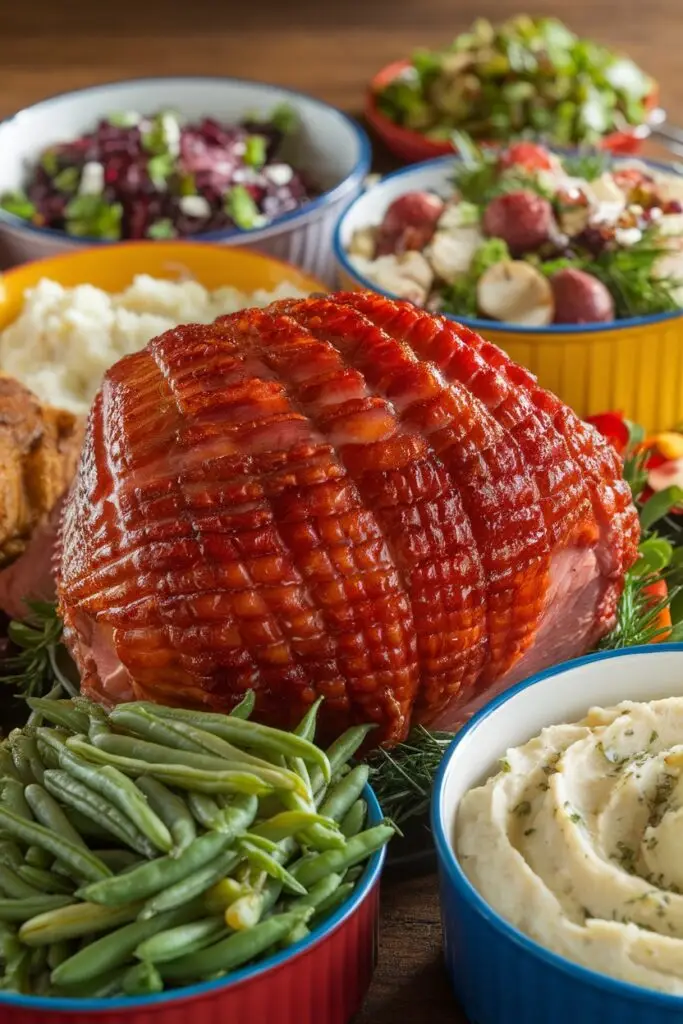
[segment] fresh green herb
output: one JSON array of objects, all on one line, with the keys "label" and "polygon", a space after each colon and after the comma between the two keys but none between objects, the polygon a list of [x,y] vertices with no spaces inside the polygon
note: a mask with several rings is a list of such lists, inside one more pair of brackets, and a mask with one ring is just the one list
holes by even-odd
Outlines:
[{"label": "fresh green herb", "polygon": [[500,768],[503,773],[508,773],[512,771],[511,766],[509,762],[506,758],[501,758],[499,764],[500,762]]},{"label": "fresh green herb", "polygon": [[636,851],[621,841],[616,842],[616,853],[612,858],[617,860],[627,873],[633,873],[635,869]]},{"label": "fresh green herb", "polygon": [[123,213],[123,207],[117,203],[110,204],[101,196],[89,195],[75,196],[68,204],[65,211],[68,233],[78,237],[90,237],[105,240],[115,241],[121,239],[121,224]]},{"label": "fresh green herb", "polygon": [[68,693],[75,696],[79,688],[70,677],[73,667],[62,643],[62,623],[54,603],[42,602],[28,602],[30,614],[25,622],[12,621],[8,628],[8,637],[19,649],[19,653],[4,660],[0,665],[0,681],[13,686],[25,697],[41,696],[50,690],[56,682],[61,684]]},{"label": "fresh green herb", "polygon": [[541,183],[536,176],[516,166],[501,170],[496,152],[479,148],[469,136],[457,131],[452,138],[457,147],[460,158],[455,164],[453,172],[453,183],[456,190],[464,200],[478,207],[486,206],[495,196],[522,189],[528,190],[547,197],[551,194]]},{"label": "fresh green herb", "polygon": [[257,169],[262,168],[266,161],[267,147],[267,139],[261,135],[251,135],[246,138],[245,147],[244,160],[245,164]]},{"label": "fresh green herb", "polygon": [[145,150],[152,155],[160,155],[167,154],[175,148],[175,136],[179,129],[178,115],[173,112],[169,111],[162,111],[150,121],[149,126],[142,134],[142,143]]},{"label": "fresh green herb", "polygon": [[59,190],[66,193],[74,193],[78,188],[81,176],[81,170],[77,167],[71,166],[65,168],[57,173],[53,179],[54,186]]},{"label": "fresh green herb", "polygon": [[516,816],[521,817],[529,815],[531,812],[531,803],[527,800],[525,800],[516,805],[513,809],[513,812]]},{"label": "fresh green herb", "polygon": [[57,175],[59,168],[59,162],[57,154],[54,150],[47,149],[42,155],[40,159],[40,165],[45,172],[52,178]]},{"label": "fresh green herb", "polygon": [[175,159],[169,152],[164,153],[159,153],[151,157],[147,163],[147,171],[152,184],[158,189],[163,190],[166,188],[167,182],[174,172],[176,163]]},{"label": "fresh green herb", "polygon": [[657,271],[658,263],[669,251],[659,236],[657,228],[653,227],[646,231],[638,242],[627,247],[607,247],[601,253],[585,262],[585,269],[602,281],[612,295],[615,303],[615,314],[618,319],[677,311],[681,304],[676,297],[676,292],[683,282],[673,277],[659,277]]},{"label": "fresh green herb", "polygon": [[226,211],[237,226],[245,231],[257,227],[260,217],[259,210],[253,198],[243,185],[234,185],[226,195],[225,204]]},{"label": "fresh green herb", "polygon": [[658,732],[655,730],[653,730],[650,736],[648,742],[650,746],[652,744],[657,740],[658,736]]},{"label": "fresh green herb", "polygon": [[453,733],[431,732],[419,725],[412,730],[406,741],[389,750],[380,748],[370,756],[370,782],[385,813],[399,825],[407,819],[423,813],[428,809],[435,775],[446,749],[453,739]]},{"label": "fresh green herb", "polygon": [[167,218],[157,220],[151,224],[147,230],[147,237],[156,240],[162,240],[176,238],[177,232],[171,220]]},{"label": "fresh green herb", "polygon": [[562,158],[562,164],[565,170],[570,176],[590,181],[595,180],[608,170],[610,163],[609,155],[605,151],[595,150],[590,150]]},{"label": "fresh green herb", "polygon": [[29,198],[21,191],[4,193],[0,198],[0,207],[7,212],[25,220],[32,220],[37,211],[35,206]]},{"label": "fresh green herb", "polygon": [[300,119],[296,110],[290,104],[284,103],[275,107],[266,119],[275,129],[286,135],[293,134],[298,128],[300,123]]}]

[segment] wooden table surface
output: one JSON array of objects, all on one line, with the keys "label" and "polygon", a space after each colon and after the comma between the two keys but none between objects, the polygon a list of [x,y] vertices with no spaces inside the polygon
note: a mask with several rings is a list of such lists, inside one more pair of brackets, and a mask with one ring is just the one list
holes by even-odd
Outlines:
[{"label": "wooden table surface", "polygon": [[[360,111],[365,83],[376,69],[422,45],[441,45],[480,15],[498,18],[520,12],[517,0],[494,0],[480,4],[467,0],[354,0],[324,5],[315,0],[263,1],[254,4],[193,0],[145,4],[145,0],[116,0],[115,4],[78,0],[30,0],[24,3],[0,0],[0,117],[51,94],[120,78],[161,74],[225,74],[270,81],[309,92],[354,113]],[[437,894],[433,875],[416,880],[388,880],[384,886],[381,947],[377,976],[357,1024],[464,1024],[442,969]],[[681,28],[679,0],[575,0],[570,6],[572,27],[629,53],[660,80],[662,101],[675,121],[683,118],[683,77],[680,73]],[[566,6],[555,0],[539,0],[532,6],[537,13],[563,15]]]}]

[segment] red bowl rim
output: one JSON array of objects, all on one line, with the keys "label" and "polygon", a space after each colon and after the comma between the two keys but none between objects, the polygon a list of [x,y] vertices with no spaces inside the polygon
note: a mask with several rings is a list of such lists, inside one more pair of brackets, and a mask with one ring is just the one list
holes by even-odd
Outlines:
[{"label": "red bowl rim", "polygon": [[[252,966],[245,967],[231,974],[229,978],[200,983],[151,996],[81,999],[70,997],[50,997],[25,995],[0,991],[0,1009],[4,1007],[46,1014],[57,1013],[69,1013],[81,1019],[88,1013],[117,1012],[123,1017],[128,1013],[171,1005],[175,1006],[207,996],[227,994],[242,984],[258,979],[266,985],[269,973],[290,966],[300,957],[309,952],[334,933],[355,913],[379,880],[387,849],[383,847],[371,856],[349,899],[318,928],[305,938],[284,950],[278,952]],[[381,808],[371,787],[366,785],[362,795],[368,806],[368,826],[379,825],[383,819]]]},{"label": "red bowl rim", "polygon": [[[365,117],[371,126],[390,148],[396,146],[404,152],[412,151],[415,159],[426,159],[455,152],[455,147],[449,142],[441,142],[427,138],[423,133],[400,125],[393,121],[379,109],[377,101],[377,92],[391,82],[404,70],[411,65],[411,60],[406,58],[388,64],[373,76],[366,92]],[[639,134],[644,128],[648,128],[648,120],[642,125],[635,125],[623,130],[609,133],[601,140],[601,147],[618,153],[626,148],[628,152],[632,152],[633,146],[641,141]],[[646,105],[652,112],[659,104],[659,85],[655,82],[651,95],[647,98]]]}]

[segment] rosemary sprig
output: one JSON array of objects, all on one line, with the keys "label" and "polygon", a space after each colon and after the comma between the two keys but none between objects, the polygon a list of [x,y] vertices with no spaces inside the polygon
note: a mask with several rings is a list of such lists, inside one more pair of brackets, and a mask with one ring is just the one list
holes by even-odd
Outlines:
[{"label": "rosemary sprig", "polygon": [[380,748],[370,756],[370,782],[385,813],[399,825],[408,819],[425,813],[429,806],[434,778],[446,750],[454,735],[446,732],[432,732],[422,726],[416,726],[406,740],[390,750]]},{"label": "rosemary sprig", "polygon": [[36,601],[27,603],[30,614],[25,621],[12,621],[8,628],[8,637],[20,652],[5,659],[0,665],[0,682],[14,686],[23,697],[42,696],[58,682],[72,697],[78,694],[78,685],[69,676],[69,658],[62,641],[63,624],[54,603]]}]

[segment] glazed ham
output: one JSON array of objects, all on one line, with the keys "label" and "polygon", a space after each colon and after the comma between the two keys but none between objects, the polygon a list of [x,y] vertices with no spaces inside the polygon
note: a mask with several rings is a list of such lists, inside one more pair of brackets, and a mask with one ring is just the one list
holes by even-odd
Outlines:
[{"label": "glazed ham", "polygon": [[133,696],[172,704],[229,709],[252,687],[262,719],[289,727],[320,693],[329,733],[361,719],[379,722],[378,737],[388,744],[404,737],[411,720],[449,729],[499,690],[538,669],[589,650],[612,625],[625,571],[635,560],[639,525],[618,457],[606,441],[504,354],[471,331],[403,303],[358,293],[289,301],[168,332],[109,370],[92,409],[79,471],[63,516],[58,586],[67,642],[82,672],[84,690],[110,704]]}]

